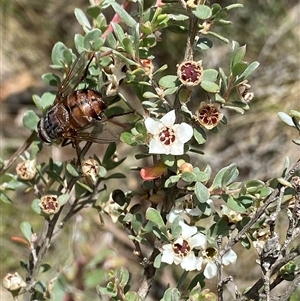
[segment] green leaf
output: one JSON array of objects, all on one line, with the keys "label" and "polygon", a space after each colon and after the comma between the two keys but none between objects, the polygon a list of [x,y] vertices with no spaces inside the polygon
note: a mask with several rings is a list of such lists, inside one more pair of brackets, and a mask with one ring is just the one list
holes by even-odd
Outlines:
[{"label": "green leaf", "polygon": [[173,75],[169,75],[162,77],[159,81],[159,86],[163,87],[164,88],[173,88],[179,85],[179,81],[177,76]]},{"label": "green leaf", "polygon": [[117,39],[121,44],[124,39],[126,37],[124,32],[122,28],[119,24],[115,23],[111,23],[111,25],[113,29]]},{"label": "green leaf", "polygon": [[57,95],[51,92],[45,92],[40,99],[37,99],[40,101],[38,105],[35,101],[35,103],[41,111],[43,111],[48,108],[52,105],[55,99],[56,96]]},{"label": "green leaf", "polygon": [[34,111],[30,110],[26,112],[23,117],[23,125],[27,128],[34,131],[37,131],[37,125],[40,119],[36,114]]},{"label": "green leaf", "polygon": [[229,231],[229,227],[227,221],[222,218],[220,219],[219,219],[217,223],[213,225],[212,226],[209,231],[210,231],[211,235],[209,235],[210,239],[214,240],[214,238],[220,235],[224,237],[224,236],[228,235]]},{"label": "green leaf", "polygon": [[206,141],[206,136],[205,132],[202,128],[198,127],[196,128],[194,128],[194,137],[198,144],[200,145],[205,143]]},{"label": "green leaf", "polygon": [[40,205],[39,207],[40,201],[39,199],[34,199],[31,204],[31,207],[34,212],[40,215],[42,214],[42,211]]},{"label": "green leaf", "polygon": [[25,238],[30,242],[32,238],[33,231],[32,227],[30,223],[26,221],[23,221],[22,223],[21,221],[20,228]]},{"label": "green leaf", "polygon": [[142,301],[141,297],[135,292],[131,291],[128,291],[125,295],[126,300],[131,301]]},{"label": "green leaf", "polygon": [[192,11],[192,12],[197,18],[202,20],[209,19],[212,15],[212,11],[210,7],[205,5],[199,5],[195,8],[197,9]]},{"label": "green leaf", "polygon": [[191,183],[196,181],[197,180],[197,176],[192,172],[183,172],[181,175],[182,181],[183,179],[186,183],[187,182]]},{"label": "green leaf", "polygon": [[204,81],[215,82],[217,79],[219,74],[217,70],[213,69],[205,69],[203,72],[202,81]]},{"label": "green leaf", "polygon": [[257,69],[260,64],[256,61],[249,64],[249,65],[246,69],[239,77],[234,83],[235,85],[241,82],[246,79],[251,75],[252,75],[255,70]]},{"label": "green leaf", "polygon": [[245,213],[248,208],[252,206],[253,202],[253,198],[249,196],[240,196],[240,197],[236,199],[232,197],[229,197],[228,201],[227,199],[227,204],[229,208],[236,212],[243,213]]},{"label": "green leaf", "polygon": [[70,51],[69,50],[62,42],[57,42],[54,46],[52,50],[51,57],[52,61],[54,65],[63,67],[63,63],[64,59],[63,52],[66,50]]},{"label": "green leaf", "polygon": [[100,30],[97,28],[94,29],[88,32],[84,38],[84,48],[87,49],[92,49],[97,50],[103,45],[102,34],[101,30]]},{"label": "green leaf", "polygon": [[204,51],[209,49],[213,47],[213,43],[210,39],[206,38],[199,38],[196,45],[196,48]]},{"label": "green leaf", "polygon": [[58,197],[58,201],[60,205],[61,206],[62,206],[69,201],[69,200],[71,196],[70,194],[63,194]]},{"label": "green leaf", "polygon": [[207,31],[206,34],[209,35],[213,36],[213,37],[217,38],[223,42],[227,44],[229,43],[229,40],[221,35],[211,31]]},{"label": "green leaf", "polygon": [[236,163],[233,163],[228,166],[223,168],[218,172],[213,181],[213,183],[211,187],[213,190],[218,189],[224,188],[235,180],[239,173]]},{"label": "green leaf", "polygon": [[125,9],[121,7],[121,5],[116,2],[112,2],[111,5],[112,7],[118,15],[123,22],[130,27],[134,27],[136,24],[137,23]]},{"label": "green leaf", "polygon": [[146,212],[146,219],[150,221],[151,221],[160,228],[165,226],[164,222],[159,212],[153,208],[148,208]]},{"label": "green leaf", "polygon": [[116,144],[117,143],[113,142],[109,144],[103,157],[103,161],[104,163],[108,161],[109,161],[110,158],[115,154],[116,150]]},{"label": "green leaf", "polygon": [[91,188],[87,185],[86,184],[79,181],[76,181],[76,182],[79,186],[83,188],[87,191],[91,193],[93,192],[93,189]]},{"label": "green leaf", "polygon": [[115,280],[121,288],[124,288],[127,284],[129,280],[129,274],[128,270],[124,267],[118,267],[115,272]]},{"label": "green leaf", "polygon": [[163,298],[159,300],[162,301],[179,301],[181,296],[181,295],[180,291],[176,288],[168,288],[165,292]]},{"label": "green leaf", "polygon": [[92,29],[92,27],[88,19],[85,14],[81,9],[77,8],[75,8],[74,13],[76,18],[78,22],[83,28],[85,32],[86,32]]},{"label": "green leaf", "polygon": [[45,263],[43,264],[41,264],[39,271],[40,273],[44,273],[51,269],[51,266],[49,264]]},{"label": "green leaf", "polygon": [[129,37],[125,37],[127,38],[123,39],[122,43],[126,52],[133,58],[135,57],[135,50],[134,52],[133,43],[132,41]]},{"label": "green leaf", "polygon": [[210,197],[210,193],[207,187],[202,184],[201,182],[197,182],[195,185],[195,194],[200,203],[205,203]]},{"label": "green leaf", "polygon": [[85,50],[86,50],[84,46],[84,36],[78,33],[76,33],[74,37],[74,44],[78,53],[80,53],[84,51]]},{"label": "green leaf", "polygon": [[156,94],[152,92],[148,92],[150,91],[143,93],[143,98],[148,99],[154,98],[158,98],[160,97]]},{"label": "green leaf", "polygon": [[220,88],[218,84],[208,81],[202,81],[200,84],[201,87],[206,91],[211,93],[215,93],[219,92]]},{"label": "green leaf", "polygon": [[7,195],[0,191],[0,200],[4,202],[5,203],[10,204],[14,203],[12,201]]},{"label": "green leaf", "polygon": [[210,172],[209,170],[201,171],[197,166],[196,168],[195,166],[194,171],[193,171],[197,178],[196,181],[199,182],[207,182],[210,178]]},{"label": "green leaf", "polygon": [[249,65],[245,62],[240,62],[236,64],[235,64],[232,69],[232,74],[234,77],[238,76],[244,72],[248,66]]},{"label": "green leaf", "polygon": [[101,12],[101,8],[98,6],[91,6],[89,7],[88,7],[86,11],[88,16],[89,16],[94,19],[95,19],[99,16]]},{"label": "green leaf", "polygon": [[278,112],[278,115],[281,120],[285,123],[290,126],[295,127],[295,125],[293,121],[292,117],[284,112]]},{"label": "green leaf", "polygon": [[66,167],[66,168],[70,175],[72,175],[74,177],[79,177],[79,174],[75,167],[70,163],[68,163]]},{"label": "green leaf", "polygon": [[47,73],[43,75],[42,74],[42,78],[45,83],[51,86],[53,86],[57,87],[60,83],[60,79],[56,74],[52,73]]},{"label": "green leaf", "polygon": [[164,187],[169,188],[173,186],[181,179],[181,175],[179,174],[177,175],[170,176],[166,181],[165,180]]},{"label": "green leaf", "polygon": [[231,55],[232,55],[231,62],[231,68],[232,68],[237,64],[242,62],[244,58],[246,51],[246,45],[240,47],[236,49],[235,49]]}]

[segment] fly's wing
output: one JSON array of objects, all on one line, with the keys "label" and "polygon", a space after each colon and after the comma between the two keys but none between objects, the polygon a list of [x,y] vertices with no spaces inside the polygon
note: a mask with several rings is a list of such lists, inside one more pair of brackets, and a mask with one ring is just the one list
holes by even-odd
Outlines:
[{"label": "fly's wing", "polygon": [[117,116],[119,117],[107,118],[103,119],[103,120],[92,123],[88,126],[75,132],[69,132],[64,134],[64,138],[69,140],[76,141],[88,141],[103,144],[112,142],[117,141],[122,133],[125,131],[129,131],[133,122],[129,121],[125,116]]},{"label": "fly's wing", "polygon": [[[63,98],[72,93],[77,87],[85,78],[87,76],[88,68],[94,56],[94,51],[92,54],[86,51],[84,51],[78,56],[71,66],[66,76],[62,82],[57,93],[56,98],[54,104],[55,104],[63,100]],[[90,54],[90,59],[89,57]]]}]

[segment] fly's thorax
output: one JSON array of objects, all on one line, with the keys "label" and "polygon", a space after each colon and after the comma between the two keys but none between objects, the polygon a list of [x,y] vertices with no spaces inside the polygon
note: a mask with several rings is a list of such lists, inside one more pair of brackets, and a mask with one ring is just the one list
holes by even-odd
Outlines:
[{"label": "fly's thorax", "polygon": [[62,103],[60,103],[55,105],[46,112],[45,116],[41,118],[38,124],[38,133],[41,140],[47,143],[55,142],[61,140],[63,137],[64,132],[66,132],[69,127],[69,112]]}]

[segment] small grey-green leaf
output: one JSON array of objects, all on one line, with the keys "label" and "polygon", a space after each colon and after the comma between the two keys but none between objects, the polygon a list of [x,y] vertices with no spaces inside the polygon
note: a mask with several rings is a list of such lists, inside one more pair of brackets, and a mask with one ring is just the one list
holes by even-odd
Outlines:
[{"label": "small grey-green leaf", "polygon": [[25,238],[30,242],[32,238],[33,231],[32,227],[30,223],[26,221],[23,221],[22,223],[21,221],[20,228]]},{"label": "small grey-green leaf", "polygon": [[148,92],[150,91],[143,93],[143,97],[147,99],[154,98],[159,98],[159,96],[158,95],[153,93],[154,92]]},{"label": "small grey-green leaf", "polygon": [[219,74],[217,70],[213,69],[206,69],[203,71],[202,80],[203,81],[215,82],[217,80],[218,76],[218,74]]},{"label": "small grey-green leaf", "polygon": [[202,184],[201,182],[197,182],[195,185],[195,194],[200,203],[204,203],[209,199],[210,195],[210,193],[207,187]]},{"label": "small grey-green leaf", "polygon": [[179,301],[181,296],[181,294],[177,288],[168,288],[165,292],[163,298],[159,300],[162,301]]},{"label": "small grey-green leaf", "polygon": [[169,75],[162,77],[159,81],[159,85],[164,88],[172,88],[178,86],[179,82],[178,77],[174,75]]},{"label": "small grey-green leaf", "polygon": [[63,62],[63,51],[69,49],[61,42],[57,42],[54,46],[52,50],[51,57],[53,64],[59,66],[63,67],[62,60]]},{"label": "small grey-green leaf", "polygon": [[284,112],[278,112],[278,115],[280,119],[288,125],[294,127],[295,127],[294,123],[293,122],[292,117],[287,114]]},{"label": "small grey-green leaf", "polygon": [[4,202],[4,203],[11,204],[12,204],[12,200],[5,194],[1,192],[0,193],[0,200]]},{"label": "small grey-green leaf", "polygon": [[58,197],[58,201],[60,205],[61,206],[62,206],[66,203],[67,203],[71,196],[69,195],[71,194],[63,194]]},{"label": "small grey-green leaf", "polygon": [[165,225],[161,216],[159,212],[153,208],[148,208],[146,212],[146,219],[153,222],[156,225],[160,228],[161,227],[165,226]]},{"label": "small grey-green leaf", "polygon": [[86,29],[91,30],[92,28],[90,23],[84,12],[80,9],[79,8],[75,8],[74,13],[76,18],[78,22],[83,28],[84,30]]},{"label": "small grey-green leaf", "polygon": [[209,19],[212,15],[212,10],[209,6],[203,5],[199,5],[195,8],[197,9],[192,11],[192,12],[197,18],[202,20]]},{"label": "small grey-green leaf", "polygon": [[34,111],[30,110],[26,112],[23,117],[23,125],[27,128],[31,130],[36,131],[37,129],[37,125],[40,119],[36,114]]},{"label": "small grey-green leaf", "polygon": [[238,80],[236,80],[234,84],[237,84],[248,78],[259,66],[260,65],[259,62],[255,61],[256,62],[252,62],[240,76]]},{"label": "small grey-green leaf", "polygon": [[56,95],[52,92],[46,92],[42,95],[41,99],[42,105],[44,109],[47,108],[52,105],[56,97]]},{"label": "small grey-green leaf", "polygon": [[79,177],[79,174],[75,167],[71,164],[69,164],[71,163],[67,164],[66,168],[69,173],[74,177]]},{"label": "small grey-green leaf", "polygon": [[200,84],[202,88],[206,91],[211,93],[215,93],[219,92],[220,88],[219,85],[213,82],[207,81],[202,81],[201,84]]},{"label": "small grey-green leaf", "polygon": [[119,16],[122,21],[127,25],[130,27],[134,27],[135,26],[137,22],[131,16],[128,12],[121,7],[121,5],[116,2],[111,3],[111,5],[112,7]]},{"label": "small grey-green leaf", "polygon": [[42,214],[42,211],[40,205],[39,207],[40,201],[40,199],[34,199],[31,204],[31,207],[33,211],[40,215]]}]

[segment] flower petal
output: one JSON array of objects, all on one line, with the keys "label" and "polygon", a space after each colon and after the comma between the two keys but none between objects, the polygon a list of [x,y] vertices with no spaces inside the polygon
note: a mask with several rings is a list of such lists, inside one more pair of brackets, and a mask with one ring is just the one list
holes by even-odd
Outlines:
[{"label": "flower petal", "polygon": [[222,260],[222,264],[226,265],[225,266],[230,264],[231,263],[235,263],[236,259],[237,259],[237,255],[233,250],[229,250],[228,252],[223,255]]},{"label": "flower petal", "polygon": [[149,117],[147,119],[146,117],[145,124],[146,128],[148,132],[154,135],[158,135],[160,131],[160,122],[156,121],[153,119]]},{"label": "flower petal", "polygon": [[217,267],[215,263],[211,261],[209,261],[206,266],[204,272],[204,274],[205,278],[210,279],[216,276],[217,274]]},{"label": "flower petal", "polygon": [[173,251],[172,245],[170,244],[168,244],[163,246],[164,251],[162,252],[162,256],[161,261],[169,264],[172,264],[174,260],[175,255]]},{"label": "flower petal", "polygon": [[181,262],[181,267],[185,270],[187,271],[191,271],[196,269],[196,258],[194,254],[194,253],[191,252],[188,256],[184,257]]},{"label": "flower petal", "polygon": [[197,234],[197,228],[194,226],[190,226],[186,225],[183,221],[179,221],[179,225],[181,226],[182,230],[182,237],[187,239],[188,238],[192,237],[196,232]]},{"label": "flower petal", "polygon": [[191,247],[191,248],[198,247],[202,247],[200,248],[205,249],[206,245],[206,236],[201,233],[199,233],[195,235],[189,239]]},{"label": "flower petal", "polygon": [[195,266],[198,271],[200,271],[202,267],[203,259],[202,257],[198,257],[196,258],[196,262]]},{"label": "flower petal", "polygon": [[173,130],[175,131],[176,137],[181,143],[184,143],[190,140],[193,135],[193,128],[188,124],[183,122],[183,123],[173,126]]},{"label": "flower petal", "polygon": [[169,212],[171,213],[167,214],[167,218],[168,222],[173,223],[173,222],[178,215],[180,215],[181,211],[182,212],[184,211],[181,209],[174,208]]},{"label": "flower petal", "polygon": [[160,122],[164,125],[168,127],[172,127],[174,124],[176,119],[175,110],[173,110],[169,112],[163,116],[160,120]]},{"label": "flower petal", "polygon": [[153,139],[150,141],[149,148],[149,153],[158,154],[170,154],[170,148],[161,143],[159,140]]},{"label": "flower petal", "polygon": [[184,154],[184,144],[178,141],[176,142],[175,142],[169,146],[169,153],[173,155],[180,155]]}]

